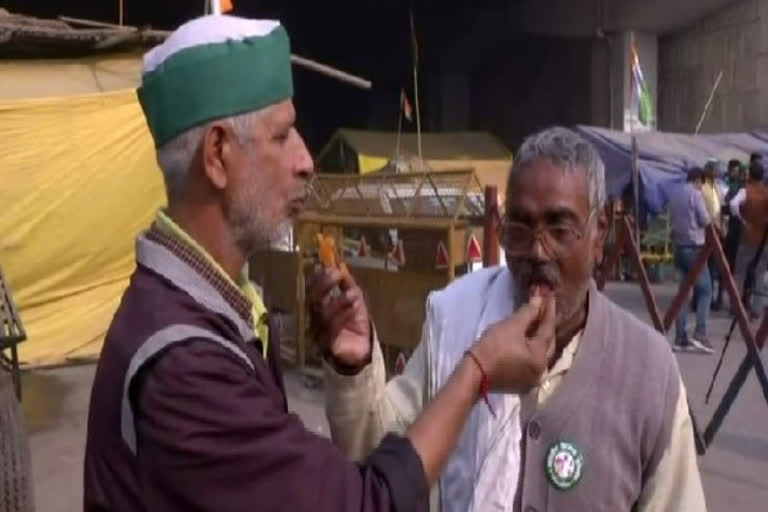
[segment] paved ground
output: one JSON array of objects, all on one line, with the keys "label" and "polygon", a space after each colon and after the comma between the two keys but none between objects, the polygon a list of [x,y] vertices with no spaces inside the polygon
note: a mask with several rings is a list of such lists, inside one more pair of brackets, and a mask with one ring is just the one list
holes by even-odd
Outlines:
[{"label": "paved ground", "polygon": [[[70,512],[81,510],[83,449],[89,392],[94,370],[94,366],[77,366],[25,374],[24,408],[30,433],[38,510],[42,512]],[[768,500],[768,407],[753,372],[707,454],[699,459],[710,512],[764,512]],[[710,405],[704,404],[704,394],[716,362],[716,357],[686,354],[679,357],[680,366],[689,392],[691,405],[703,429],[746,351],[743,343],[737,338],[729,349]],[[287,378],[290,405],[311,429],[327,436],[328,428],[322,410],[322,391],[306,389],[300,376],[289,374]],[[631,285],[618,284],[609,286],[609,293],[619,303],[648,320],[639,289]],[[729,320],[722,315],[713,318],[710,327],[712,338],[720,349]],[[675,289],[669,286],[659,286],[656,291],[661,307],[666,307]]]},{"label": "paved ground", "polygon": [[[73,512],[82,510],[82,474],[88,407],[91,384],[95,373],[95,365],[82,365],[43,371],[25,373],[23,380],[23,407],[30,437],[37,512]],[[324,436],[329,436],[329,430],[323,410],[323,390],[307,388],[303,383],[303,377],[294,373],[287,373],[286,380],[290,409],[299,414],[310,429]]]}]

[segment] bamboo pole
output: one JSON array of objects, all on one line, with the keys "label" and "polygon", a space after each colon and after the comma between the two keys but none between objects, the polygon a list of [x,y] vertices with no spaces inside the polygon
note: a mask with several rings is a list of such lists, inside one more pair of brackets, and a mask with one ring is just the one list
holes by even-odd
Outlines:
[{"label": "bamboo pole", "polygon": [[[357,87],[364,89],[371,89],[373,85],[371,81],[310,59],[292,53],[291,58],[291,62],[302,67],[309,69]],[[109,23],[65,16],[58,16],[60,20],[72,24],[92,27],[111,28],[118,30],[133,31],[138,31],[138,27],[128,26],[122,26]],[[165,30],[148,29],[140,31],[147,36],[162,38],[169,36],[172,32]]]},{"label": "bamboo pole", "polygon": [[363,89],[372,89],[372,82],[363,78],[343,71],[307,58],[292,54],[290,59],[293,63],[320,73],[337,79]]},{"label": "bamboo pole", "polygon": [[413,9],[411,7],[410,14],[410,24],[413,49],[413,64],[414,86],[414,95],[416,112],[417,132],[417,140],[418,152],[420,163],[423,161],[422,151],[421,134],[420,111],[418,81],[418,50],[416,41],[415,26],[413,13]]},{"label": "bamboo pole", "polygon": [[703,112],[697,125],[694,133],[698,134],[708,113],[715,94],[718,88],[723,75],[723,71],[720,71],[714,84],[704,108]]},{"label": "bamboo pole", "polygon": [[397,127],[397,133],[395,155],[395,171],[397,174],[397,165],[399,161],[400,155],[401,134],[402,128],[402,123],[404,103],[404,91],[405,90],[401,89],[399,100],[398,116]]},{"label": "bamboo pole", "polygon": [[632,169],[633,191],[634,214],[635,220],[634,226],[635,234],[635,239],[639,245],[641,239],[640,236],[640,194],[639,155],[639,151],[637,138],[633,133],[632,138]]}]

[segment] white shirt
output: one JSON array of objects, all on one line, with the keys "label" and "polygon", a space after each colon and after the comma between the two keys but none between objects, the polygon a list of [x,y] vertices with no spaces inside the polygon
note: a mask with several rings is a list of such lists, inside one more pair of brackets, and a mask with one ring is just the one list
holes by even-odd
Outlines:
[{"label": "white shirt", "polygon": [[747,198],[746,189],[742,187],[732,199],[729,204],[731,214],[740,217],[739,209],[742,204],[746,201]]}]

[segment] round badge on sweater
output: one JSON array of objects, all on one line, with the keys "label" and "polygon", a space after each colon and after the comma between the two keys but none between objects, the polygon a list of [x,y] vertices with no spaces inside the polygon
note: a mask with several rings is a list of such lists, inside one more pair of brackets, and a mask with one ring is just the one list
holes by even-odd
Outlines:
[{"label": "round badge on sweater", "polygon": [[581,452],[574,444],[564,441],[558,441],[552,445],[549,449],[546,460],[546,469],[547,475],[552,485],[560,490],[568,490],[574,487],[579,481],[582,475],[584,463],[584,458]]}]

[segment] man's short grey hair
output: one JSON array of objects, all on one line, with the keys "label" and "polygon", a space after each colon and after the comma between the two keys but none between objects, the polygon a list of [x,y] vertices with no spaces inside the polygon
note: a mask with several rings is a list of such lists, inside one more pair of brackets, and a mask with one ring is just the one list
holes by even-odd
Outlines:
[{"label": "man's short grey hair", "polygon": [[[163,175],[169,201],[178,198],[182,192],[188,173],[196,153],[200,146],[208,124],[204,124],[190,129],[166,143],[157,150],[156,158]],[[247,146],[251,143],[254,131],[254,126],[259,115],[259,111],[255,111],[230,117],[223,120],[231,127],[242,146]]]},{"label": "man's short grey hair", "polygon": [[606,202],[605,165],[595,147],[588,141],[572,130],[561,127],[552,127],[536,133],[526,138],[514,158],[512,173],[519,169],[525,168],[537,160],[546,159],[570,172],[586,173],[590,209],[602,209]]}]

